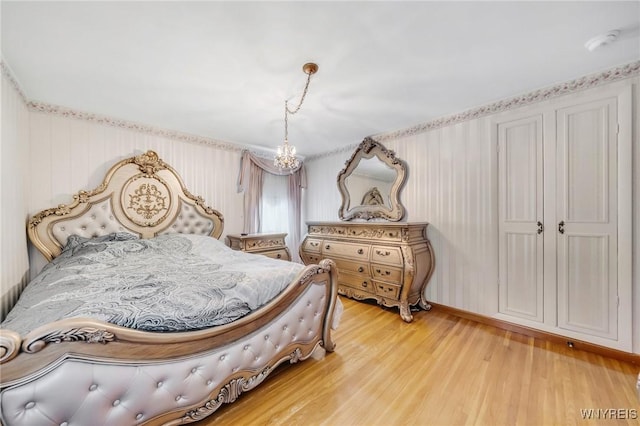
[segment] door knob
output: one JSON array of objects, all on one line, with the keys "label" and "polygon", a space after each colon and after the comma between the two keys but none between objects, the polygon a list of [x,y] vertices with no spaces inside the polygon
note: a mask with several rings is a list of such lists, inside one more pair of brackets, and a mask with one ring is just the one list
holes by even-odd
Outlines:
[{"label": "door knob", "polygon": [[537,233],[540,234],[544,231],[544,227],[542,222],[538,221],[537,224]]},{"label": "door knob", "polygon": [[565,223],[564,221],[560,221],[558,224],[558,232],[562,234],[564,234],[564,227]]}]

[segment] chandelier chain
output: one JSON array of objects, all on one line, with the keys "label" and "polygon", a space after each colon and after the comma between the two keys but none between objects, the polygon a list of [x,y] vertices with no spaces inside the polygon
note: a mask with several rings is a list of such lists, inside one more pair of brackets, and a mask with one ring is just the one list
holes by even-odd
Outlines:
[{"label": "chandelier chain", "polygon": [[285,100],[285,141],[288,141],[288,116],[289,114],[293,115],[297,113],[300,109],[305,99],[310,83],[312,73],[309,73],[307,79],[300,101],[297,107],[293,111],[288,108],[288,100]]},{"label": "chandelier chain", "polygon": [[313,73],[309,73],[307,79],[300,101],[300,102],[297,107],[293,111],[289,110],[287,105],[287,101],[285,101],[285,104],[287,112],[292,115],[297,113],[300,109],[303,103],[305,98],[308,91],[309,86],[312,74]]},{"label": "chandelier chain", "polygon": [[284,122],[285,126],[285,133],[284,144],[278,147],[276,156],[274,159],[274,165],[282,170],[289,170],[291,173],[300,166],[300,162],[296,155],[296,150],[294,146],[289,145],[288,140],[288,115],[296,114],[300,109],[306,97],[310,83],[311,77],[318,69],[317,65],[313,63],[308,63],[303,66],[303,70],[308,76],[300,101],[296,108],[292,110],[288,108],[288,100],[285,100]]}]

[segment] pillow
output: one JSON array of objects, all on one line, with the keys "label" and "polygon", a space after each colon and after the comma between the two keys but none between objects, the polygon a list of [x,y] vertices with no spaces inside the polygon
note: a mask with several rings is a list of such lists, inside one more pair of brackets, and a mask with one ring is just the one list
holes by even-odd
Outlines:
[{"label": "pillow", "polygon": [[76,254],[79,250],[89,248],[89,249],[93,246],[101,246],[108,242],[119,241],[136,240],[140,238],[138,236],[127,232],[115,232],[105,235],[91,238],[78,236],[74,234],[68,237],[67,242],[62,251],[59,257],[68,257]]}]

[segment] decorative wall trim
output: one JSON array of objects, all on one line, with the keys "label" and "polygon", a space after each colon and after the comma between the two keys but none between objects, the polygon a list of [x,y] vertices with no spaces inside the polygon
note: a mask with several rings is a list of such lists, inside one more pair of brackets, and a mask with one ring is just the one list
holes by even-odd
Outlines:
[{"label": "decorative wall trim", "polygon": [[350,154],[359,146],[361,142],[356,143],[347,146],[341,147],[337,149],[323,153],[312,155],[305,158],[305,161],[309,161],[327,157],[335,155],[341,153],[346,153]]},{"label": "decorative wall trim", "polygon": [[[640,60],[599,73],[589,75],[567,82],[545,88],[518,96],[506,99],[465,111],[461,113],[443,117],[407,128],[390,132],[385,132],[369,136],[375,140],[381,142],[407,137],[470,120],[540,102],[564,95],[596,87],[608,83],[640,75]],[[306,160],[307,162],[342,153],[353,151],[359,144],[355,144],[320,154],[308,156]]]},{"label": "decorative wall trim", "polygon": [[[608,83],[640,75],[640,60],[605,71],[590,75],[511,98],[506,99],[465,111],[461,113],[443,117],[407,128],[389,132],[385,132],[369,136],[377,141],[382,142],[400,138],[407,137],[470,120],[551,99],[560,96],[596,87]],[[209,138],[156,127],[96,114],[81,111],[37,101],[29,101],[5,61],[0,59],[0,72],[6,76],[25,103],[30,111],[46,113],[139,132],[183,142],[206,145],[225,150],[239,152],[247,148],[246,146]],[[305,157],[305,162],[353,151],[359,144],[350,145],[320,154]],[[252,150],[251,151],[262,157],[268,158],[274,154]]]},{"label": "decorative wall trim", "polygon": [[26,106],[29,103],[26,96],[21,87],[14,76],[13,72],[5,61],[0,59],[0,74],[6,77],[18,94]]},{"label": "decorative wall trim", "polygon": [[255,148],[243,145],[171,130],[166,129],[102,115],[76,110],[69,108],[28,99],[25,94],[10,67],[4,60],[0,60],[0,73],[5,76],[17,92],[27,107],[29,111],[55,115],[123,129],[139,132],[182,142],[198,144],[210,146],[220,149],[235,152],[240,152],[245,149],[250,149],[250,151],[263,158],[273,158],[274,152],[262,151]]},{"label": "decorative wall trim", "polygon": [[237,152],[241,151],[246,148],[240,145],[211,138],[199,136],[142,124],[130,121],[92,113],[80,111],[69,108],[37,101],[28,101],[27,105],[30,111],[61,116],[63,117],[86,121],[97,124],[119,128],[184,142],[200,144],[212,146],[220,149]]},{"label": "decorative wall trim", "polygon": [[[640,60],[599,73],[593,74],[511,98],[509,98],[456,114],[448,116],[400,130],[382,133],[370,136],[377,141],[382,142],[394,139],[411,136],[432,130],[456,124],[462,122],[513,109],[547,100],[560,96],[596,87],[608,83],[640,75]],[[307,160],[318,158],[314,156]]]}]

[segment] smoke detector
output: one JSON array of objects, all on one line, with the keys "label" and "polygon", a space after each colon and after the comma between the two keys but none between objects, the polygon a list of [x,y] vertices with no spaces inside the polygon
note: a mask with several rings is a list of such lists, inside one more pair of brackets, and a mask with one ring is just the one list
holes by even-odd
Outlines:
[{"label": "smoke detector", "polygon": [[589,51],[593,51],[601,47],[609,44],[613,42],[619,37],[620,31],[618,30],[612,30],[604,34],[599,35],[589,40],[585,44],[585,48],[589,50]]}]

